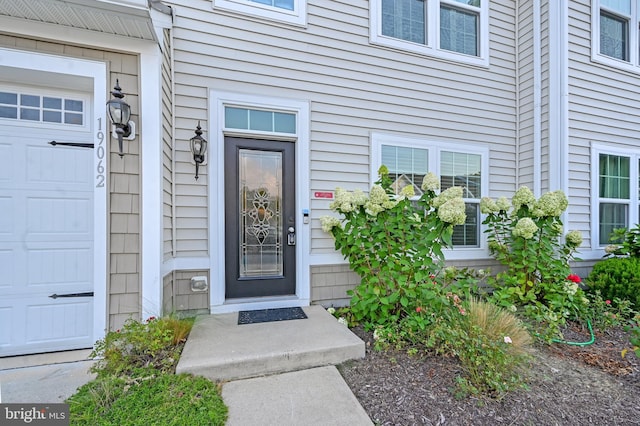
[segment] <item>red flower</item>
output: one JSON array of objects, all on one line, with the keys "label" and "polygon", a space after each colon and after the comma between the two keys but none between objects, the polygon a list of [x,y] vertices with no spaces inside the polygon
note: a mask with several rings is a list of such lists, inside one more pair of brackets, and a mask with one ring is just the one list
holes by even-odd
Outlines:
[{"label": "red flower", "polygon": [[611,303],[611,300],[607,300],[604,302],[608,305],[612,304]]},{"label": "red flower", "polygon": [[419,313],[422,311],[422,307],[418,306],[417,308],[416,306],[416,312]]},{"label": "red flower", "polygon": [[152,316],[148,318],[146,322],[148,323],[153,321],[157,318],[154,316]]},{"label": "red flower", "polygon": [[571,274],[567,276],[567,280],[571,281],[575,283],[579,283],[581,282],[581,278],[577,275],[573,274]]}]

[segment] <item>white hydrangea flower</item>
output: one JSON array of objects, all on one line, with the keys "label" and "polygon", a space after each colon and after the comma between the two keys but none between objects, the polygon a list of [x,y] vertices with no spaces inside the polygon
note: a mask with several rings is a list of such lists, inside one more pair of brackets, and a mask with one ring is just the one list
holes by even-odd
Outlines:
[{"label": "white hydrangea flower", "polygon": [[507,198],[503,196],[503,197],[498,198],[496,202],[497,207],[499,211],[503,211],[505,212],[509,210],[511,206],[511,204]]},{"label": "white hydrangea flower", "polygon": [[406,185],[406,186],[402,188],[399,195],[402,197],[407,198],[411,198],[415,196],[415,191],[413,185]]},{"label": "white hydrangea flower", "polygon": [[566,234],[565,239],[566,243],[571,247],[579,247],[582,243],[583,240],[581,231],[573,230]]},{"label": "white hydrangea flower", "polygon": [[331,232],[332,229],[337,226],[340,227],[341,223],[340,219],[332,216],[322,216],[320,219],[321,225],[324,232]]},{"label": "white hydrangea flower", "polygon": [[389,197],[383,188],[379,185],[373,185],[370,191],[369,200],[370,203],[381,205],[386,201],[388,201]]},{"label": "white hydrangea flower", "polygon": [[513,236],[517,237],[521,237],[525,239],[531,239],[538,230],[539,229],[532,219],[527,217],[519,219],[512,232]]},{"label": "white hydrangea flower", "polygon": [[346,319],[347,318],[341,317],[339,319],[338,317],[338,322],[343,325],[348,326],[348,323]]},{"label": "white hydrangea flower", "polygon": [[421,188],[423,191],[434,191],[434,192],[440,189],[440,182],[438,178],[434,173],[430,172],[425,175],[425,176],[422,183]]},{"label": "white hydrangea flower", "polygon": [[492,199],[489,197],[482,197],[480,203],[480,210],[482,214],[490,214],[499,212],[499,209],[496,202]]},{"label": "white hydrangea flower", "polygon": [[451,187],[443,191],[437,196],[433,200],[432,204],[434,208],[437,208],[444,204],[448,201],[457,198],[462,198],[463,192],[462,187],[459,187]]},{"label": "white hydrangea flower", "polygon": [[327,312],[332,315],[334,315],[336,311],[335,308],[331,307],[329,307],[328,309],[327,307]]},{"label": "white hydrangea flower", "polygon": [[512,205],[515,211],[519,210],[522,206],[526,205],[530,208],[532,208],[535,202],[535,197],[529,188],[524,185],[517,190],[512,199]]},{"label": "white hydrangea flower", "polygon": [[539,200],[535,202],[532,212],[533,215],[537,217],[553,217],[560,216],[568,206],[568,201],[563,191],[557,190],[558,191],[549,192],[542,195]]},{"label": "white hydrangea flower", "polygon": [[455,225],[461,225],[465,223],[466,219],[466,215],[465,211],[466,209],[464,201],[460,198],[454,198],[447,201],[438,208],[438,217],[443,221]]},{"label": "white hydrangea flower", "polygon": [[368,197],[367,196],[362,190],[358,189],[357,189],[353,192],[352,197],[352,203],[356,206],[362,206],[368,201]]}]

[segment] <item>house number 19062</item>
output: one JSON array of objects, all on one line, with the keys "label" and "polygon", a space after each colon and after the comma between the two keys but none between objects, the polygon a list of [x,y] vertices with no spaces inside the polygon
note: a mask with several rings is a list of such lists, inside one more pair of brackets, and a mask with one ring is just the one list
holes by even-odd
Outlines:
[{"label": "house number 19062", "polygon": [[105,168],[103,164],[105,153],[104,142],[105,136],[102,130],[102,120],[101,116],[98,120],[98,130],[96,134],[98,141],[95,152],[96,157],[97,155],[98,162],[96,168],[96,187],[105,187]]}]

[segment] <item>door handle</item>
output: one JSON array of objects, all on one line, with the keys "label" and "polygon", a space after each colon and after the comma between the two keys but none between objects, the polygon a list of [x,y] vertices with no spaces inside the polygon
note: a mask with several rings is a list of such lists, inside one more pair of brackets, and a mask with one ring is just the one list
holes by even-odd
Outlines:
[{"label": "door handle", "polygon": [[291,226],[288,228],[287,243],[290,246],[295,246],[296,243],[295,228]]}]

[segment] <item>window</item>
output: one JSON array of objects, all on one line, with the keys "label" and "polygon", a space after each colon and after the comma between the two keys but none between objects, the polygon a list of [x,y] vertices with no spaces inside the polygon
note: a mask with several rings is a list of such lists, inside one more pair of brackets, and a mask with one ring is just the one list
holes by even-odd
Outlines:
[{"label": "window", "polygon": [[60,97],[46,96],[8,91],[0,91],[0,118],[46,123],[53,123],[68,124],[82,126],[84,125],[84,101],[73,99],[67,99]]},{"label": "window", "polygon": [[639,42],[640,32],[640,10],[636,0],[593,0],[592,5],[592,55],[594,59],[615,66],[632,69],[637,72],[640,64],[640,46]]},{"label": "window", "polygon": [[261,132],[295,134],[296,132],[296,115],[291,113],[234,107],[225,106],[225,128],[230,129],[236,129],[249,130]]},{"label": "window", "polygon": [[213,0],[213,5],[214,9],[227,10],[283,22],[295,25],[306,26],[306,0]]},{"label": "window", "polygon": [[488,0],[371,0],[371,41],[374,43],[479,65],[488,65]]},{"label": "window", "polygon": [[596,151],[598,161],[597,168],[598,195],[596,209],[597,213],[598,245],[603,247],[609,243],[614,229],[627,228],[640,221],[640,152],[633,155],[620,152],[606,152],[603,148],[600,152]]},{"label": "window", "polygon": [[462,186],[464,191],[463,195],[466,205],[467,220],[465,224],[454,227],[453,242],[455,247],[481,248],[481,224],[479,204],[482,196],[487,195],[487,168],[488,150],[472,145],[467,146],[461,145],[452,146],[444,143],[374,134],[372,140],[374,151],[372,165],[372,180],[377,180],[377,169],[383,164],[389,169],[389,174],[393,182],[394,192],[399,193],[406,185],[413,185],[415,194],[422,195],[421,182],[428,171],[440,176],[441,190],[454,186]]}]

